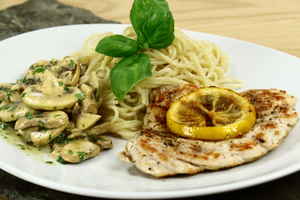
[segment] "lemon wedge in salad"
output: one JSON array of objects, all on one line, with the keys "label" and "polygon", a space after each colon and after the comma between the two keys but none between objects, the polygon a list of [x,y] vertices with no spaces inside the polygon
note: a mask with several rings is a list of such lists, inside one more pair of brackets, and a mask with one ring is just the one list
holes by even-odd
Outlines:
[{"label": "lemon wedge in salad", "polygon": [[167,124],[172,133],[185,137],[196,139],[211,140],[223,140],[239,136],[249,131],[255,123],[256,119],[256,114],[254,106],[245,98],[233,91],[225,88],[209,87],[207,88],[201,88],[194,92],[187,95],[172,103],[167,113]]}]

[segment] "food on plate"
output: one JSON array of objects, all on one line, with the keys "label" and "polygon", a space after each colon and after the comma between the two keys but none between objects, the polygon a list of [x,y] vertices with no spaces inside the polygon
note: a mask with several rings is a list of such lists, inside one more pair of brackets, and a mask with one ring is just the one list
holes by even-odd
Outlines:
[{"label": "food on plate", "polygon": [[[174,20],[170,10],[166,1],[162,0],[138,1],[134,1],[130,14],[132,26],[125,29],[122,35],[113,33],[95,34],[89,37],[84,43],[82,49],[74,54],[78,61],[88,65],[87,75],[89,73],[89,79],[100,78],[101,82],[95,83],[101,92],[102,98],[102,123],[99,127],[100,131],[113,133],[127,139],[131,138],[140,133],[143,123],[144,112],[149,103],[149,97],[152,89],[165,86],[177,86],[185,84],[193,84],[197,86],[207,87],[211,86],[224,87],[233,89],[241,87],[241,82],[232,78],[227,75],[229,68],[229,63],[227,55],[216,45],[210,42],[194,40],[178,29],[174,28]],[[84,75],[81,80],[89,81]]]},{"label": "food on plate", "polygon": [[[62,163],[78,163],[90,158],[97,156],[101,150],[112,148],[112,142],[110,138],[101,135],[92,131],[96,123],[101,119],[101,115],[99,111],[102,95],[98,92],[99,88],[93,86],[92,82],[86,82],[81,80],[82,76],[89,77],[86,74],[87,66],[77,62],[76,58],[70,57],[66,57],[61,60],[39,61],[31,66],[22,79],[13,84],[4,84],[0,85],[1,96],[0,117],[2,123],[8,123],[27,144],[39,147],[50,146],[53,157]],[[99,81],[99,78],[92,80]]]},{"label": "food on plate", "polygon": [[232,90],[214,87],[207,88],[201,88],[179,99],[171,104],[166,115],[166,122],[170,131],[180,136],[197,139],[212,140],[223,140],[238,136],[250,130],[254,124],[256,119],[256,115],[254,107],[248,100]]},{"label": "food on plate", "polygon": [[39,148],[49,146],[53,157],[60,163],[78,163],[97,156],[104,150],[112,148],[112,139],[102,134],[116,135],[130,140],[122,154],[122,158],[135,164],[137,168],[146,173],[158,177],[180,174],[191,174],[206,170],[214,170],[239,165],[259,158],[279,145],[298,120],[297,114],[294,110],[295,98],[278,89],[254,90],[238,93],[232,90],[241,87],[241,82],[228,76],[229,64],[228,57],[212,42],[193,40],[175,27],[172,14],[166,0],[135,0],[130,13],[131,27],[126,28],[122,34],[105,33],[92,35],[85,41],[81,49],[73,54],[62,59],[44,60],[31,65],[23,78],[14,83],[0,85],[0,129],[9,128],[15,130],[25,143]]},{"label": "food on plate", "polygon": [[263,156],[281,144],[285,138],[298,121],[298,116],[295,110],[295,98],[289,95],[284,91],[276,89],[266,89],[250,90],[240,93],[246,99],[255,107],[257,118],[255,123],[251,130],[238,137],[219,141],[211,141],[179,137],[168,129],[166,121],[166,114],[173,102],[189,94],[199,90],[197,87],[188,85],[181,87],[164,87],[153,90],[151,98],[151,103],[148,107],[142,134],[133,139],[128,142],[122,155],[122,159],[133,163],[138,169],[147,174],[157,177],[171,176],[178,174],[194,174],[206,170],[218,170],[224,168],[232,167],[253,161]]}]

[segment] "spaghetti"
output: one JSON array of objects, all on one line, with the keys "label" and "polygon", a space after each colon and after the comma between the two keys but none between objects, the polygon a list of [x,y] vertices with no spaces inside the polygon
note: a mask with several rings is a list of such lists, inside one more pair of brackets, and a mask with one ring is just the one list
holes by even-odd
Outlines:
[{"label": "spaghetti", "polygon": [[[111,90],[109,76],[111,68],[119,61],[119,58],[114,58],[95,52],[95,48],[98,42],[104,37],[113,34],[111,33],[91,35],[85,42],[81,50],[74,54],[80,61],[88,64],[87,72],[81,77],[81,82],[88,82],[96,88],[100,88],[99,101],[103,101],[101,110],[103,118],[103,121],[100,127],[101,132],[106,132],[118,134],[124,138],[131,138],[140,132],[143,122],[143,118],[146,106],[149,104],[149,98],[151,89],[167,85],[176,86],[184,84],[193,84],[200,87],[214,86],[232,88],[240,87],[240,82],[227,76],[229,65],[228,57],[221,51],[219,47],[212,43],[207,41],[199,41],[191,39],[181,31],[175,30],[175,39],[171,45],[167,48],[158,50],[154,49],[146,49],[143,53],[149,55],[151,62],[153,75],[137,84],[126,96],[123,101],[118,101]],[[136,35],[132,27],[126,28],[123,34],[128,37],[135,39]]]}]

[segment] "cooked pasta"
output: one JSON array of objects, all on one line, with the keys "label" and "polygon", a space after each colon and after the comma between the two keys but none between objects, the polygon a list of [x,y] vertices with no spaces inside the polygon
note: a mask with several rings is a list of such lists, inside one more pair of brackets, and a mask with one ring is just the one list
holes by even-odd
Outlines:
[{"label": "cooked pasta", "polygon": [[[229,68],[229,61],[227,56],[221,51],[219,47],[212,43],[207,41],[200,41],[192,39],[179,30],[175,30],[175,39],[171,45],[167,48],[158,50],[154,49],[148,49],[143,52],[149,56],[151,61],[153,75],[138,83],[126,96],[124,100],[118,101],[111,90],[109,76],[111,68],[119,61],[119,58],[114,58],[95,52],[95,48],[98,42],[104,37],[113,34],[111,33],[91,35],[85,42],[81,50],[74,54],[77,59],[88,64],[88,69],[85,75],[81,78],[81,82],[89,82],[96,88],[100,88],[101,94],[99,94],[102,102],[102,106],[101,110],[103,118],[103,122],[100,126],[101,132],[107,132],[117,134],[125,138],[131,138],[140,132],[143,121],[143,117],[146,107],[149,103],[149,98],[151,89],[168,85],[176,86],[184,84],[193,84],[200,87],[213,86],[233,88],[241,87],[240,81],[234,80],[227,76]],[[131,38],[136,38],[134,30],[130,27],[125,30],[123,34]]]}]

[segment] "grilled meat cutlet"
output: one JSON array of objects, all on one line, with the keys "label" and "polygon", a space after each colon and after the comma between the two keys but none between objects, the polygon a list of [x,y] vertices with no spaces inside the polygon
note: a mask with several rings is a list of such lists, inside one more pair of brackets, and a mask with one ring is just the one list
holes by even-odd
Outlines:
[{"label": "grilled meat cutlet", "polygon": [[280,145],[285,138],[298,121],[298,116],[294,108],[296,101],[294,97],[287,94],[285,91],[276,89],[265,89],[249,90],[240,94],[245,97],[255,106],[257,115],[256,123],[252,129],[241,137],[219,141],[207,141],[184,138],[172,134],[168,129],[166,123],[166,113],[171,103],[184,95],[197,90],[196,86],[188,85],[178,88],[167,87],[153,90],[151,99],[151,103],[148,107],[142,134],[129,141],[121,155],[123,159],[131,162],[141,171],[155,177],[161,177],[170,176],[178,174],[193,174],[201,172],[205,170],[217,170],[232,167],[253,161],[263,156]]}]

